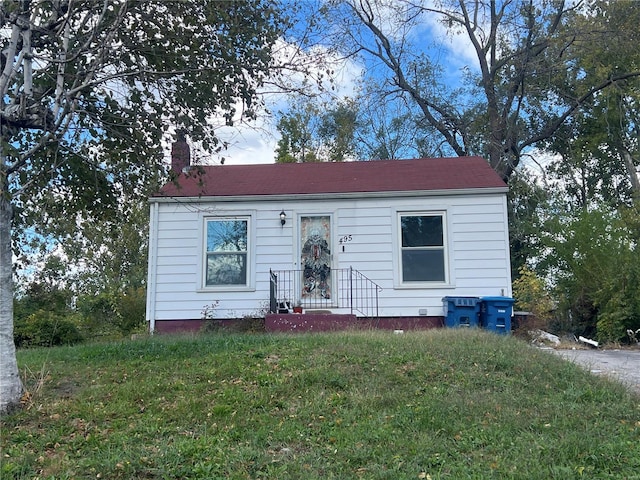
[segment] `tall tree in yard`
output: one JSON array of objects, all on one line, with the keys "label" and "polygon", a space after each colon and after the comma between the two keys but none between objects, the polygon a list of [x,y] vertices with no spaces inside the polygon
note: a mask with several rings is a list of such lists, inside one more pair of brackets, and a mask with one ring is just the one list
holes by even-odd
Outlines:
[{"label": "tall tree in yard", "polygon": [[81,229],[83,217],[107,214],[123,192],[138,188],[162,168],[161,138],[168,126],[186,130],[209,151],[219,146],[210,118],[215,115],[231,123],[240,114],[251,117],[256,109],[256,92],[273,66],[272,50],[283,24],[274,1],[221,1],[33,0],[4,0],[0,5],[1,68],[0,81],[0,412],[4,413],[19,403],[23,388],[18,373],[13,338],[12,228],[36,227],[39,234],[55,233],[59,218],[74,219]]},{"label": "tall tree in yard", "polygon": [[[428,127],[451,155],[483,155],[504,179],[509,178],[527,152],[553,136],[562,125],[597,94],[618,83],[640,75],[637,65],[625,63],[626,69],[584,70],[573,46],[588,37],[591,43],[607,42],[611,32],[595,28],[586,32],[582,27],[590,23],[575,20],[593,15],[594,2],[543,0],[333,0],[326,2],[327,22],[332,28],[322,26],[332,37],[330,43],[350,58],[360,57],[371,66],[369,73],[386,80],[379,97],[387,101],[399,101],[418,111],[419,122]],[[598,7],[607,10],[614,2],[601,1]]]},{"label": "tall tree in yard", "polygon": [[[561,159],[553,164],[551,173],[561,178],[572,204],[584,209],[603,202],[614,208],[622,204],[629,204],[634,199],[640,202],[640,92],[640,81],[636,78],[627,78],[596,94],[579,108],[576,113],[557,133],[546,148],[560,155]],[[614,1],[599,0],[592,3],[591,15],[575,19],[575,29],[591,33],[573,44],[570,52],[578,61],[579,69],[561,79],[557,86],[559,90],[571,88],[577,83],[604,75],[614,76],[626,71],[636,70],[640,64],[640,57],[637,47],[640,37],[637,26],[640,21],[640,4],[632,1]],[[607,41],[600,41],[606,35]]]},{"label": "tall tree in yard", "polygon": [[342,162],[355,155],[356,145],[356,135],[358,111],[356,101],[345,99],[329,104],[323,103],[317,104],[310,100],[306,99],[296,103],[286,114],[281,114],[277,127],[281,135],[276,152],[276,163],[317,162],[323,161],[330,162]]}]

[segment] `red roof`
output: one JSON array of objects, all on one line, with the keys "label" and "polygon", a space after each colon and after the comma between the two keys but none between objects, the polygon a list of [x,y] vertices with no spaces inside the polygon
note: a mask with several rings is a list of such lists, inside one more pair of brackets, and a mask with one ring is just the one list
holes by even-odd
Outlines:
[{"label": "red roof", "polygon": [[482,157],[456,157],[451,158],[429,158],[406,160],[393,160],[332,163],[269,164],[247,165],[224,165],[193,167],[188,175],[181,174],[176,181],[166,184],[155,196],[170,197],[278,195],[321,194],[325,193],[398,192],[495,188],[506,188],[506,184]]}]

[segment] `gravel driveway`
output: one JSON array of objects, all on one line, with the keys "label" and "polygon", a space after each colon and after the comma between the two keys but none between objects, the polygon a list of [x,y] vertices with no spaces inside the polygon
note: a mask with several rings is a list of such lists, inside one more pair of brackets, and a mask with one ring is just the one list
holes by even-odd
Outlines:
[{"label": "gravel driveway", "polygon": [[575,363],[583,366],[589,369],[591,373],[598,375],[603,375],[617,379],[628,386],[637,393],[640,394],[640,349],[623,349],[601,350],[593,349],[581,350],[544,348]]}]

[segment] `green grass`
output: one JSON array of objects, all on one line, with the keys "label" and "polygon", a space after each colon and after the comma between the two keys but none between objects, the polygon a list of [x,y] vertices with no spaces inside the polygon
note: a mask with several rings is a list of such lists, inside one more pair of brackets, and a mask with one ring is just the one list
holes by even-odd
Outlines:
[{"label": "green grass", "polygon": [[209,478],[252,479],[463,479],[640,478],[640,399],[613,381],[593,376],[576,366],[512,338],[478,332],[450,329],[397,335],[387,332],[372,332],[301,335],[210,335],[199,337],[158,337],[129,342],[19,351],[19,364],[32,395],[25,408],[2,422],[0,478],[204,479]]}]

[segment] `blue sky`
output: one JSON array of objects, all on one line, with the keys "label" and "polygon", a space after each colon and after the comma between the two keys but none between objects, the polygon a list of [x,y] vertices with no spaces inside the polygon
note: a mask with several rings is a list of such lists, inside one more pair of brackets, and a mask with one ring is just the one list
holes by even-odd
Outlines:
[{"label": "blue sky", "polygon": [[[274,162],[278,136],[275,126],[274,113],[286,109],[288,95],[271,93],[264,97],[267,109],[271,112],[271,116],[264,113],[257,120],[247,124],[239,124],[233,127],[224,126],[224,120],[211,120],[219,125],[218,131],[220,138],[230,144],[228,150],[199,159],[204,163],[219,163],[223,157],[226,164],[261,164]],[[475,70],[477,62],[474,51],[465,35],[447,36],[445,29],[437,20],[437,16],[424,16],[424,21],[411,30],[411,41],[427,49],[434,62],[443,66],[445,75],[450,75],[451,79],[459,79],[461,70],[466,67]],[[373,71],[364,59],[353,59],[346,61],[339,61],[333,58],[336,75],[333,84],[337,89],[332,93],[338,97],[350,96],[354,93],[356,84],[364,70]],[[165,147],[165,157],[169,162],[170,154],[170,140],[167,140]],[[279,47],[283,52],[294,47],[282,41]],[[199,156],[197,146],[192,150],[195,156]]]}]

